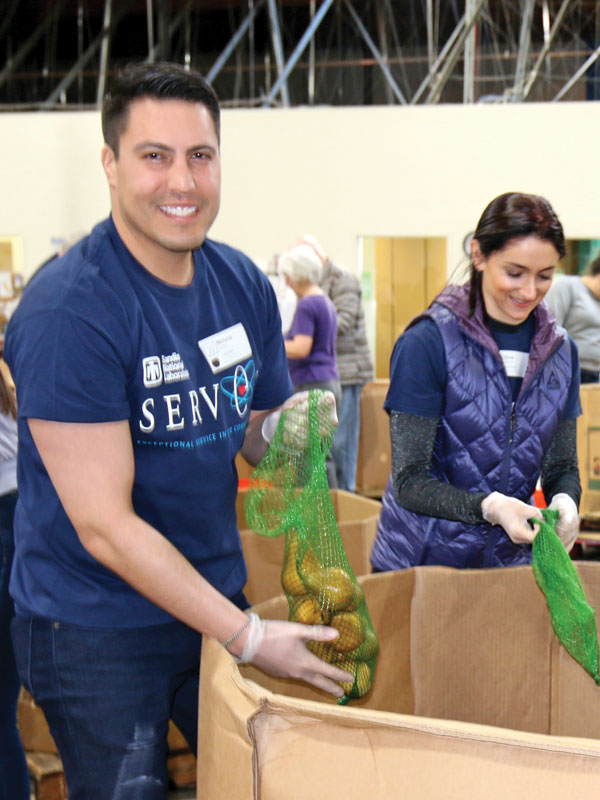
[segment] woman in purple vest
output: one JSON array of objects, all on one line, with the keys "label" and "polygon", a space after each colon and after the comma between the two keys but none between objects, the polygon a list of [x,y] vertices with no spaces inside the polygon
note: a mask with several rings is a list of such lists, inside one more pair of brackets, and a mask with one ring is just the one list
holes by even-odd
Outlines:
[{"label": "woman in purple vest", "polygon": [[390,388],[384,405],[390,416],[392,471],[386,490],[371,561],[376,571],[434,564],[463,568],[494,567],[529,563],[532,542],[539,528],[528,521],[542,516],[531,500],[539,477],[547,504],[559,511],[558,533],[567,551],[573,547],[579,528],[578,506],[581,491],[576,453],[576,418],[581,412],[579,400],[579,367],[576,347],[564,329],[558,327],[544,299],[565,246],[562,225],[544,197],[509,192],[494,199],[484,210],[471,241],[470,280],[463,286],[448,285],[425,312],[412,321],[396,343],[391,359]]},{"label": "woman in purple vest", "polygon": [[[290,375],[295,393],[316,388],[332,392],[339,410],[341,403],[341,389],[336,357],[337,313],[331,300],[318,285],[322,275],[322,263],[310,245],[301,244],[284,253],[279,259],[278,268],[298,298],[297,305],[290,329],[285,336],[285,345]],[[326,461],[329,488],[338,488],[335,464],[330,453]]]}]

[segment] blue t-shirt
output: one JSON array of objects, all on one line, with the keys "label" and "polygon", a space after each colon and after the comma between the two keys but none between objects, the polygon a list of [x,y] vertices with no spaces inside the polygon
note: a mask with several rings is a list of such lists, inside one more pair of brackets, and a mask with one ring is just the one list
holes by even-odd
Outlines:
[{"label": "blue t-shirt", "polygon": [[[446,373],[445,350],[440,332],[434,321],[425,317],[400,336],[395,345],[390,362],[390,385],[384,405],[388,412],[392,410],[420,416],[437,418],[443,415]],[[523,323],[513,326],[490,320],[490,329],[500,351],[510,383],[513,401],[518,397],[526,367],[535,325],[535,319],[531,315]],[[577,349],[570,336],[573,375],[562,419],[573,419],[581,414],[581,409],[578,388],[579,384],[579,363]]]},{"label": "blue t-shirt", "polygon": [[313,340],[312,349],[307,357],[288,359],[290,375],[294,386],[315,382],[323,382],[338,379],[339,375],[337,367],[336,354],[337,316],[334,304],[329,297],[323,294],[300,297],[290,329],[286,335],[286,339],[291,339],[300,334],[310,336]]},{"label": "blue t-shirt", "polygon": [[88,625],[127,626],[158,624],[172,619],[84,550],[60,503],[30,435],[27,418],[86,423],[129,420],[135,458],[134,507],[138,515],[159,530],[220,591],[231,598],[245,585],[246,575],[235,511],[237,476],[234,459],[241,446],[251,408],[268,409],[279,405],[292,393],[275,295],[267,278],[241,252],[209,240],[194,253],[195,273],[189,287],[167,286],[145,270],[128,252],[110,218],[96,227],[89,236],[34,277],[9,323],[4,354],[15,379],[19,401],[19,501],[15,518],[16,550],[10,588],[18,613]]}]

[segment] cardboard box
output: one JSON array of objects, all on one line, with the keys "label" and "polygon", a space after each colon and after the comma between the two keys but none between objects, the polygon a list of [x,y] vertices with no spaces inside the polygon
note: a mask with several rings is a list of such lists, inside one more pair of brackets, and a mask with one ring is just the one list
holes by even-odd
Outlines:
[{"label": "cardboard box", "polygon": [[[482,570],[457,570],[441,567],[422,567],[367,576],[360,579],[381,645],[372,691],[361,700],[339,707],[331,697],[297,681],[274,678],[251,666],[238,667],[223,646],[208,637],[203,646],[200,688],[198,798],[220,800],[224,797],[269,800],[303,800],[320,797],[330,800],[388,800],[394,796],[409,800],[531,800],[591,800],[600,785],[600,686],[560,647],[551,627],[546,602],[529,567]],[[578,562],[577,567],[591,605],[600,606],[600,563]],[[285,618],[288,609],[283,595],[257,607],[262,617]]]},{"label": "cardboard box", "polygon": [[363,386],[360,398],[360,415],[361,415],[356,483],[356,491],[371,497],[382,497],[391,471],[391,448],[389,428],[389,416],[382,407],[390,384],[389,379],[378,379]]},{"label": "cardboard box", "polygon": [[[244,511],[244,504],[247,490],[239,489],[237,501],[237,515],[244,554],[248,570],[248,581],[244,589],[250,603],[254,605],[276,596],[282,593],[281,577],[285,540],[284,536],[272,538],[260,536],[249,530]],[[341,539],[351,568],[357,576],[369,573],[371,569],[369,558],[376,532],[381,505],[378,501],[340,490],[332,490],[330,493]]]},{"label": "cardboard box", "polygon": [[600,517],[600,384],[583,384],[580,389],[580,396],[582,408],[582,414],[577,421],[577,446],[582,492],[580,507],[580,513],[582,517]]}]

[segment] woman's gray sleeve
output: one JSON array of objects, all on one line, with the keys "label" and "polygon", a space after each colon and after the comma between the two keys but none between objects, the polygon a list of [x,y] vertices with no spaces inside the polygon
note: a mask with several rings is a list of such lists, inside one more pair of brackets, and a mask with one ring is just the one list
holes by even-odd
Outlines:
[{"label": "woman's gray sleeve", "polygon": [[581,495],[581,488],[578,463],[576,442],[577,436],[577,419],[569,419],[560,421],[549,448],[542,461],[541,478],[541,484],[546,502],[550,504],[552,497],[558,493],[565,493],[572,497],[578,508]]},{"label": "woman's gray sleeve", "polygon": [[392,411],[390,417],[390,429],[392,452],[392,472],[395,501],[408,510],[425,515],[473,524],[483,521],[481,503],[487,493],[472,493],[431,477],[431,465],[439,418],[429,418],[400,412]]}]

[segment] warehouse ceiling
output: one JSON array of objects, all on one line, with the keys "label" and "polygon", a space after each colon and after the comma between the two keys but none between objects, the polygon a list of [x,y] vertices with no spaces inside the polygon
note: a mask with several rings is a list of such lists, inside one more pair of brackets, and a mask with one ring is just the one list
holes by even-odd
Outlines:
[{"label": "warehouse ceiling", "polygon": [[594,0],[325,0],[23,0],[2,0],[3,13],[0,19],[0,110],[86,108],[97,107],[113,71],[127,62],[143,60],[171,60],[202,71],[212,82],[224,106],[354,105],[599,100],[600,4]]}]

